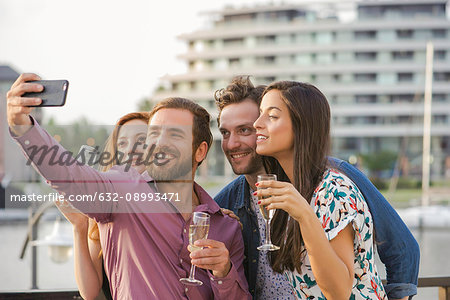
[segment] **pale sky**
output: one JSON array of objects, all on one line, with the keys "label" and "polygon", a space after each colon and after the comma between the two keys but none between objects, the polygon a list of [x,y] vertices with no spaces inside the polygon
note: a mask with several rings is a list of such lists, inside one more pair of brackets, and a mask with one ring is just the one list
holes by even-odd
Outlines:
[{"label": "pale sky", "polygon": [[56,108],[45,108],[46,117],[53,115],[60,124],[66,124],[84,115],[91,121],[97,124],[114,124],[119,117],[137,109],[137,104],[142,98],[150,96],[158,83],[158,78],[166,74],[175,74],[185,71],[184,63],[175,57],[185,51],[185,43],[176,39],[177,35],[202,28],[207,20],[206,16],[199,16],[200,12],[219,9],[228,4],[241,6],[268,2],[253,0],[197,0],[187,1],[164,0],[160,1],[140,0],[121,1],[115,0],[0,0],[0,64],[10,65],[18,72],[33,72],[38,74],[44,79],[67,79],[70,83],[66,106]]}]

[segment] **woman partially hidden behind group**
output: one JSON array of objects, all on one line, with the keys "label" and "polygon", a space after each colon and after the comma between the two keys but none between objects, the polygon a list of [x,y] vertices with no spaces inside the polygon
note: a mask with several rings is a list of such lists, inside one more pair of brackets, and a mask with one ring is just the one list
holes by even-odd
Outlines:
[{"label": "woman partially hidden behind group", "polygon": [[317,88],[309,84],[287,81],[280,81],[269,85],[264,92],[260,108],[260,115],[253,125],[257,131],[257,154],[271,157],[264,161],[269,172],[277,174],[280,181],[262,181],[257,184],[262,188],[254,194],[260,196],[272,196],[260,201],[259,205],[268,205],[267,209],[277,209],[271,225],[272,242],[282,248],[277,251],[270,252],[272,269],[286,275],[293,288],[296,297],[302,299],[387,299],[374,263],[373,232],[373,222],[367,205],[357,186],[343,174],[327,166],[327,156],[330,146],[330,110],[327,99]]},{"label": "woman partially hidden behind group", "polygon": [[[57,205],[68,220],[72,223],[74,232],[74,263],[75,277],[81,296],[85,299],[95,299],[99,293],[101,288],[106,298],[112,300],[109,283],[103,268],[103,264],[102,249],[100,243],[99,231],[97,223],[92,219],[80,213],[75,212],[65,205],[57,202]],[[145,165],[142,163],[135,163],[140,154],[143,155],[147,131],[147,124],[149,120],[149,113],[145,112],[133,112],[125,115],[119,119],[106,143],[104,151],[111,153],[111,157],[118,158],[113,160],[108,164],[101,167],[101,171],[107,172],[112,166],[124,163],[128,163],[140,173],[145,172]],[[119,161],[118,151],[123,154],[123,161]]]}]

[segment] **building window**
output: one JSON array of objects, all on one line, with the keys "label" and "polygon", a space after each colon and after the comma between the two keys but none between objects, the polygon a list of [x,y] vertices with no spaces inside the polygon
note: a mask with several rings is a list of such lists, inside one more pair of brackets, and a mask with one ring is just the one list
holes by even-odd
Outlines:
[{"label": "building window", "polygon": [[445,94],[433,94],[432,99],[433,97],[433,102],[445,102],[447,99],[447,95]]},{"label": "building window", "polygon": [[450,82],[450,72],[435,72],[434,75],[434,80],[438,82]]},{"label": "building window", "polygon": [[405,115],[400,115],[402,116],[398,116],[397,121],[398,119],[398,123],[402,124],[406,124],[411,123],[411,116]]},{"label": "building window", "polygon": [[316,35],[316,43],[321,44],[329,44],[333,42],[333,33],[331,32],[318,32]]},{"label": "building window", "polygon": [[195,68],[195,62],[193,61],[189,61],[188,65],[189,63],[189,70],[193,71]]},{"label": "building window", "polygon": [[274,44],[276,40],[276,36],[274,35],[266,35],[264,36],[257,36],[257,44],[261,45],[270,44]]},{"label": "building window", "polygon": [[434,53],[434,60],[445,60],[446,58],[446,51],[444,50],[435,50]]},{"label": "building window", "polygon": [[230,58],[229,61],[229,67],[232,68],[239,67],[240,65],[240,58]]},{"label": "building window", "polygon": [[261,65],[270,64],[274,64],[275,62],[275,56],[261,56],[256,58],[256,64],[263,64]]},{"label": "building window", "polygon": [[413,30],[407,29],[403,29],[401,30],[397,30],[396,32],[398,40],[399,39],[409,39],[413,38]]},{"label": "building window", "polygon": [[358,139],[353,137],[349,138],[344,138],[343,149],[346,150],[351,150],[355,151],[358,150]]},{"label": "building window", "polygon": [[433,118],[433,123],[438,124],[445,124],[447,123],[447,119],[448,119],[447,115],[434,115]]},{"label": "building window", "polygon": [[358,61],[375,61],[377,57],[377,53],[375,52],[356,52],[354,53],[355,57],[355,60]]},{"label": "building window", "polygon": [[358,103],[376,103],[377,99],[377,96],[375,95],[369,94],[371,95],[355,95],[355,102]]},{"label": "building window", "polygon": [[333,77],[334,82],[341,82],[342,77],[341,74],[334,74],[332,75]]},{"label": "building window", "polygon": [[275,81],[275,77],[269,76],[267,77],[261,77],[260,80],[257,81],[262,83],[260,84],[269,84]]},{"label": "building window", "polygon": [[367,31],[356,31],[354,32],[354,36],[355,40],[371,40],[376,39],[376,33],[378,32],[371,30]]},{"label": "building window", "polygon": [[392,59],[395,60],[412,60],[414,52],[412,51],[393,51],[392,54]]},{"label": "building window", "polygon": [[409,103],[413,102],[414,98],[414,95],[412,94],[400,94],[396,95],[392,95],[391,98],[391,102],[394,103]]},{"label": "building window", "polygon": [[446,38],[447,32],[447,30],[445,29],[434,29],[433,28],[432,33],[433,38],[439,39]]},{"label": "building window", "polygon": [[413,80],[413,73],[397,73],[397,82],[412,82]]},{"label": "building window", "polygon": [[377,75],[376,73],[356,73],[358,74],[354,74],[354,81],[357,82],[372,82],[376,81]]},{"label": "building window", "polygon": [[243,46],[244,44],[244,39],[242,38],[231,38],[229,39],[224,39],[223,41],[224,47],[234,47]]}]

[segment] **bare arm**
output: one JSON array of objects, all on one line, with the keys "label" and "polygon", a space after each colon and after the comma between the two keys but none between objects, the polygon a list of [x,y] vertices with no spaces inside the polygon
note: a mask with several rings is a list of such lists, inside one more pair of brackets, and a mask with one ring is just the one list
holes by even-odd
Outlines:
[{"label": "bare arm", "polygon": [[348,299],[351,293],[354,274],[353,263],[354,265],[353,240],[354,232],[352,226],[348,225],[333,239],[329,241],[326,236],[319,220],[311,208],[311,214],[308,213],[299,224],[310,261],[312,270],[317,283],[324,296],[328,299]]},{"label": "bare arm", "polygon": [[101,248],[99,241],[95,241],[89,238],[88,237],[88,229],[95,224],[94,220],[90,219],[70,206],[66,201],[63,202],[57,201],[56,205],[64,215],[68,221],[72,224],[74,237],[74,269],[76,282],[81,295],[86,300],[96,298],[101,288],[103,279],[102,268],[102,257],[99,255]]},{"label": "bare arm", "polygon": [[81,296],[87,300],[96,298],[100,291],[103,282],[102,273],[102,256],[99,257],[99,253],[101,249],[99,241],[93,241],[88,238],[88,233],[87,229],[78,228],[74,227],[74,263],[75,277]]}]

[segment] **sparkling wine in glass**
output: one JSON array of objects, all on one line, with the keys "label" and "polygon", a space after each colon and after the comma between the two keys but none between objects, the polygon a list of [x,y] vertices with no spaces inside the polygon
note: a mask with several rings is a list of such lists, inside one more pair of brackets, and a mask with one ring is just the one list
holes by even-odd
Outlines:
[{"label": "sparkling wine in glass", "polygon": [[[206,239],[208,237],[210,222],[210,218],[209,214],[201,212],[193,212],[189,229],[189,238],[190,248],[192,252],[197,251],[203,248],[201,247],[194,246],[195,241],[202,239]],[[191,264],[190,274],[188,278],[181,278],[180,281],[184,284],[189,285],[198,286],[203,284],[203,282],[195,278],[195,266]]]},{"label": "sparkling wine in glass", "polygon": [[[263,244],[261,246],[257,247],[258,250],[263,251],[273,251],[278,250],[281,248],[279,246],[273,245],[271,241],[270,230],[270,223],[274,215],[275,211],[275,209],[267,210],[265,206],[264,205],[260,205],[260,211],[266,222],[265,227],[265,240]],[[257,180],[258,182],[262,181],[277,180],[277,178],[275,174],[265,174],[263,175],[259,175],[257,176]],[[259,200],[264,200],[262,199],[268,198],[259,196]],[[261,190],[263,188],[258,187],[258,190]]]}]

